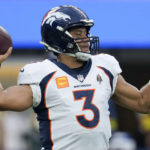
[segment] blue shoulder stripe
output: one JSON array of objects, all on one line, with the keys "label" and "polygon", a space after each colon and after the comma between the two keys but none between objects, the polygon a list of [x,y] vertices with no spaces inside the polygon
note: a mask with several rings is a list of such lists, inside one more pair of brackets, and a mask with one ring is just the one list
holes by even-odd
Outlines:
[{"label": "blue shoulder stripe", "polygon": [[54,144],[52,139],[51,136],[52,132],[51,134],[51,122],[48,110],[46,103],[45,94],[45,92],[47,85],[53,77],[56,72],[53,72],[44,77],[40,83],[41,93],[42,97],[41,98],[41,103],[35,108],[33,108],[34,110],[37,114],[37,118],[39,122],[40,139],[41,143],[43,148],[51,150],[54,148],[52,148]]}]

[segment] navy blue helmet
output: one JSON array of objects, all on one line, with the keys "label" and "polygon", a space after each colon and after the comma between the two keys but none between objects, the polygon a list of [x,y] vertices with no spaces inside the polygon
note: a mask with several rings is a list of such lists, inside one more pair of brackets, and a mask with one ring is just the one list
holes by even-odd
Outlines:
[{"label": "navy blue helmet", "polygon": [[[45,47],[47,50],[52,51],[59,54],[64,53],[71,56],[76,57],[82,60],[86,60],[89,54],[93,54],[98,52],[99,50],[99,37],[90,35],[90,29],[94,24],[93,20],[90,20],[86,14],[80,9],[76,7],[69,5],[65,5],[53,8],[49,11],[47,13],[44,17],[41,24],[41,30],[42,42],[41,42]],[[84,27],[87,29],[87,33],[89,40],[89,45],[90,51],[89,53],[81,52],[81,51],[77,43],[77,39],[74,39],[68,31],[70,29],[74,28],[76,27]]]}]

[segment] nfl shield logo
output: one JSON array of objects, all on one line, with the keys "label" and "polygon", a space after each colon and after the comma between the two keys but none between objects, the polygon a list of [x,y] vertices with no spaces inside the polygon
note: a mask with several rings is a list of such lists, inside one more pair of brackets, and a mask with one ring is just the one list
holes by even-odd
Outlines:
[{"label": "nfl shield logo", "polygon": [[80,74],[78,76],[77,74],[77,79],[82,82],[84,80],[84,76]]}]

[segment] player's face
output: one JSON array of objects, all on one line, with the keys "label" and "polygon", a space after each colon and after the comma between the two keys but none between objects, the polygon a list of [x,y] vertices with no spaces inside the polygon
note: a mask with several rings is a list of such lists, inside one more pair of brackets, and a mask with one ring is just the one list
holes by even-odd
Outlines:
[{"label": "player's face", "polygon": [[87,36],[87,32],[86,28],[82,27],[78,28],[71,29],[70,31],[69,31],[73,38],[75,39],[79,46],[82,52],[89,52],[90,51],[89,48],[89,38]]}]

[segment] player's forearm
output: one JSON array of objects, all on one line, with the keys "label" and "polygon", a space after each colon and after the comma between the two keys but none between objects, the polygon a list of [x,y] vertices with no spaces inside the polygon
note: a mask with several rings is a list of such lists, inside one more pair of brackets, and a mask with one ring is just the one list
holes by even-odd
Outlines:
[{"label": "player's forearm", "polygon": [[123,107],[128,109],[132,111],[143,113],[145,113],[145,112],[141,106],[140,105],[141,97],[138,91],[137,90],[137,94],[129,95],[131,94],[120,94],[118,93],[113,96],[113,100],[118,104]]},{"label": "player's forearm", "polygon": [[142,97],[142,99],[140,103],[141,107],[143,107],[147,113],[150,113],[150,81],[145,85],[140,89],[140,90]]},{"label": "player's forearm", "polygon": [[146,111],[143,107],[142,102],[142,96],[139,90],[134,86],[125,81],[122,76],[119,76],[117,84],[114,95],[114,99],[116,102],[117,103],[122,106],[133,111],[139,112],[142,113],[146,113]]}]

